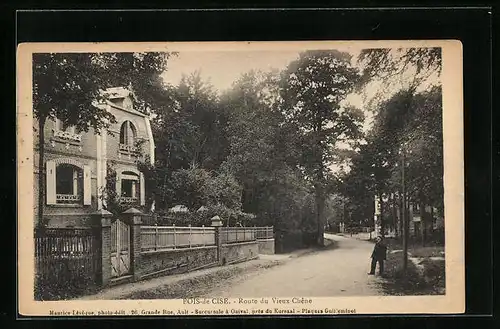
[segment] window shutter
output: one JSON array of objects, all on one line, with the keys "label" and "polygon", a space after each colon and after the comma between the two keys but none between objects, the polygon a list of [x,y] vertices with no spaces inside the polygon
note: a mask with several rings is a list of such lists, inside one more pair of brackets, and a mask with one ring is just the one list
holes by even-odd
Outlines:
[{"label": "window shutter", "polygon": [[[47,161],[46,164],[46,201],[48,205],[52,205],[56,204],[56,165],[54,161]],[[42,172],[39,173],[42,174]],[[42,191],[39,192],[42,193]]]},{"label": "window shutter", "polygon": [[84,186],[83,191],[83,200],[84,205],[91,205],[91,171],[90,166],[85,165],[84,168],[84,174],[83,181]]},{"label": "window shutter", "polygon": [[143,206],[145,205],[145,184],[144,175],[141,171],[140,176],[140,205]]}]

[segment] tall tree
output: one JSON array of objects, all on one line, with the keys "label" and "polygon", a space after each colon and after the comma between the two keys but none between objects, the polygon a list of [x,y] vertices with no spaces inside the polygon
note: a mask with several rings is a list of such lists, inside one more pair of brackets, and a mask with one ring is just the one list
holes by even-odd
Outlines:
[{"label": "tall tree", "polygon": [[426,79],[433,73],[441,74],[441,48],[414,48],[383,48],[363,49],[358,56],[358,61],[365,66],[363,74],[365,79],[368,80],[375,78],[386,79],[400,75],[406,74],[408,69],[414,68],[415,80],[420,82]]},{"label": "tall tree", "polygon": [[416,91],[426,87],[440,85],[440,78],[442,65],[441,48],[427,47],[416,48],[380,48],[364,49],[358,54],[357,63],[362,70],[362,79],[365,92],[369,90],[370,98],[367,104],[367,108],[375,108],[399,91],[410,90]]},{"label": "tall tree", "polygon": [[169,207],[169,182],[172,178],[172,173],[178,170],[195,167],[212,171],[217,169],[227,156],[228,144],[225,131],[227,123],[226,115],[219,105],[218,96],[210,83],[202,80],[199,72],[194,72],[183,77],[178,86],[165,86],[157,92],[151,92],[158,95],[154,98],[162,100],[162,105],[154,108],[155,120],[151,123],[156,147],[156,161],[154,169],[147,165],[142,164],[149,182],[148,194],[155,194],[156,207],[162,208]]},{"label": "tall tree", "polygon": [[[292,235],[298,246],[313,219],[310,215],[311,211],[311,186],[298,167],[300,156],[299,142],[296,126],[285,122],[282,112],[276,110],[279,99],[279,75],[274,72],[267,74],[253,71],[244,74],[237,80],[231,89],[221,97],[221,105],[228,116],[227,134],[230,145],[229,155],[220,170],[234,174],[243,188],[241,200],[243,211],[255,214],[258,225],[274,225],[276,231],[288,236]],[[278,246],[282,243],[282,234],[277,234]],[[291,247],[288,239],[283,238],[288,241],[284,243],[283,248]]]},{"label": "tall tree", "polygon": [[[373,197],[378,195],[393,196],[392,207],[396,206],[396,198],[401,204],[400,213],[407,213],[403,207],[403,200],[421,205],[422,210],[426,204],[442,210],[443,193],[442,112],[441,87],[435,87],[430,90],[416,93],[412,90],[402,90],[380,104],[367,139],[367,144],[363,146],[353,160],[351,171],[346,178],[348,196],[351,202],[358,206],[363,204],[363,194],[369,192]],[[358,186],[364,186],[363,192],[359,190]],[[396,212],[394,208],[391,216],[395,216]],[[403,227],[395,222],[394,226]],[[389,204],[382,202],[382,206]]]},{"label": "tall tree", "polygon": [[44,127],[47,120],[53,118],[57,118],[67,126],[75,126],[78,131],[87,131],[91,128],[97,133],[115,121],[115,117],[102,108],[94,105],[106,98],[102,91],[109,87],[124,86],[129,87],[139,96],[136,100],[144,112],[149,108],[147,100],[138,101],[147,94],[144,87],[149,85],[155,79],[154,74],[158,75],[166,69],[167,60],[171,54],[164,53],[38,53],[33,55],[33,112],[38,124],[38,165],[39,169],[38,182],[39,187],[38,208],[39,223],[43,223],[43,213],[45,182],[43,173],[44,163]]},{"label": "tall tree", "polygon": [[153,131],[158,150],[157,158],[160,166],[165,167],[170,171],[182,168],[186,169],[194,165],[211,170],[216,168],[223,160],[226,155],[226,145],[224,132],[226,121],[224,114],[219,108],[217,95],[212,86],[207,82],[202,80],[198,71],[186,76],[184,76],[177,87],[170,87],[168,98],[164,106],[155,111],[156,117],[153,127]]},{"label": "tall tree", "polygon": [[351,55],[333,50],[323,50],[321,51],[308,51],[301,54],[298,60],[292,62],[282,74],[281,89],[281,94],[283,101],[281,108],[287,121],[294,123],[299,127],[302,150],[302,156],[301,165],[314,184],[318,244],[323,244],[324,219],[324,212],[329,172],[328,166],[332,161],[336,150],[341,142],[348,143],[361,137],[361,124],[364,117],[361,111],[353,107],[345,106],[344,102],[347,96],[355,89],[361,77],[357,69],[351,65]]}]

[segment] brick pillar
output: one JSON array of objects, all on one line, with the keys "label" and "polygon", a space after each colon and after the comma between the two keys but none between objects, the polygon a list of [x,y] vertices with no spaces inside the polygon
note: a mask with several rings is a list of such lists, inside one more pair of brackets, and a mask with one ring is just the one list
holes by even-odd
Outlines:
[{"label": "brick pillar", "polygon": [[222,265],[222,246],[221,231],[221,227],[215,227],[215,244],[217,248],[217,259],[218,265]]},{"label": "brick pillar", "polygon": [[97,242],[96,248],[97,258],[97,270],[96,277],[97,285],[101,286],[105,286],[109,283],[111,276],[111,218],[113,214],[106,210],[101,209],[91,215],[92,217],[93,225]]},{"label": "brick pillar", "polygon": [[211,226],[215,228],[215,244],[217,248],[217,260],[219,265],[223,265],[222,252],[222,245],[221,232],[222,222],[219,216],[215,216],[211,218]]},{"label": "brick pillar", "polygon": [[142,217],[143,213],[135,208],[131,208],[124,212],[123,212],[122,216],[126,222],[130,225],[130,235],[131,239],[130,248],[130,260],[131,272],[135,281],[140,280],[140,274],[141,248],[141,233]]}]

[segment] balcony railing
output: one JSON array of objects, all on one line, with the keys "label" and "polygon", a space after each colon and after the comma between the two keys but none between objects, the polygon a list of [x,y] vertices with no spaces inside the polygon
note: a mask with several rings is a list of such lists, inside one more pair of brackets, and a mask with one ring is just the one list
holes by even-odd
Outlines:
[{"label": "balcony railing", "polygon": [[81,135],[73,133],[66,131],[58,130],[54,130],[54,137],[66,140],[81,142]]},{"label": "balcony railing", "polygon": [[132,155],[136,155],[140,154],[140,148],[132,145],[129,145],[120,143],[119,146],[119,151],[123,153],[131,154]]},{"label": "balcony railing", "polygon": [[134,204],[138,203],[139,199],[136,197],[120,197],[119,201],[120,203],[125,205]]},{"label": "balcony railing", "polygon": [[56,202],[59,203],[68,204],[72,204],[79,203],[81,200],[81,195],[63,194],[56,194]]}]

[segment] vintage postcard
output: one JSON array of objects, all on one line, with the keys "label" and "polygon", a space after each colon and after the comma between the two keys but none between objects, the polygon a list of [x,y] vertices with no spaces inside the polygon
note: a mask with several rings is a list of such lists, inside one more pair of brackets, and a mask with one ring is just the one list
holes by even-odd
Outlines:
[{"label": "vintage postcard", "polygon": [[17,54],[18,244],[18,313],[27,316],[274,316],[382,314],[456,314],[465,312],[463,103],[462,88],[462,46],[457,40],[409,41],[228,42],[149,43],[20,43]]}]

